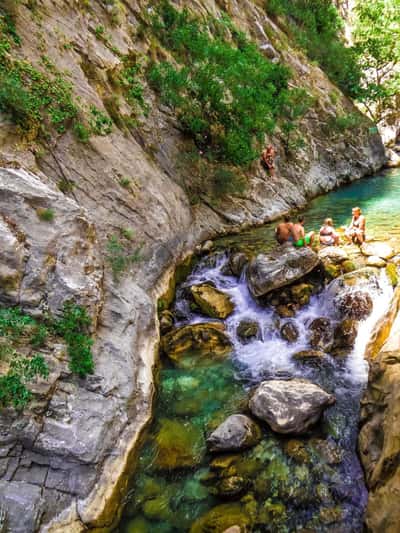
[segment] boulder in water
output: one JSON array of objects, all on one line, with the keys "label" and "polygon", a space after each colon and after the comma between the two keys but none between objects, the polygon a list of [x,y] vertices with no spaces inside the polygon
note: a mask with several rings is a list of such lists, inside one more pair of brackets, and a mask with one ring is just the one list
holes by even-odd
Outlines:
[{"label": "boulder in water", "polygon": [[162,334],[164,334],[168,332],[173,328],[174,324],[174,316],[172,312],[168,310],[163,310],[165,311],[162,311],[159,319],[160,325],[160,330]]},{"label": "boulder in water", "polygon": [[322,351],[318,350],[303,350],[293,354],[293,358],[296,360],[307,363],[320,363],[324,358],[326,354]]},{"label": "boulder in water", "polygon": [[337,246],[328,246],[323,248],[319,251],[318,255],[320,259],[324,264],[327,263],[338,265],[349,259],[347,252],[344,249]]},{"label": "boulder in water", "polygon": [[285,247],[276,249],[267,255],[261,253],[255,258],[250,261],[247,271],[247,281],[251,294],[256,298],[265,296],[272,291],[285,286],[290,285],[301,279],[317,267],[320,262],[318,256],[309,248],[301,248]]},{"label": "boulder in water", "polygon": [[249,408],[254,415],[268,423],[271,428],[278,433],[287,434],[300,434],[305,432],[318,421],[324,409],[335,402],[335,398],[316,385],[307,380],[295,379],[289,381],[277,380],[265,381],[260,384],[253,393],[249,402]]},{"label": "boulder in water", "polygon": [[360,249],[363,255],[368,256],[377,256],[383,259],[388,259],[392,258],[395,254],[394,250],[388,243],[384,242],[371,242],[369,243],[363,243]]},{"label": "boulder in water", "polygon": [[352,319],[346,319],[336,326],[334,333],[334,343],[333,348],[334,350],[349,349],[353,348],[358,332],[358,324],[356,320]]},{"label": "boulder in water", "polygon": [[335,299],[335,305],[343,317],[359,320],[364,320],[370,315],[373,309],[373,301],[370,295],[365,291],[359,290],[345,291],[337,296]]},{"label": "boulder in water", "polygon": [[204,314],[210,317],[224,319],[232,313],[234,309],[234,306],[230,298],[223,292],[208,284],[193,285],[190,290],[194,300],[197,305]]},{"label": "boulder in water", "polygon": [[167,356],[175,362],[179,366],[182,360],[188,353],[201,357],[207,356],[218,357],[224,356],[230,351],[232,346],[228,337],[224,331],[224,325],[220,323],[197,323],[176,328],[163,337],[162,342],[162,347]]},{"label": "boulder in water", "polygon": [[291,318],[295,316],[296,314],[297,307],[293,304],[288,304],[286,305],[279,305],[276,307],[276,311],[279,317],[284,318]]},{"label": "boulder in water", "polygon": [[302,283],[296,284],[290,287],[290,294],[292,302],[300,306],[307,305],[309,302],[313,291],[313,287],[310,283],[306,283]]},{"label": "boulder in water", "polygon": [[366,263],[367,266],[373,267],[382,268],[386,266],[386,260],[376,255],[371,255],[373,256],[368,256]]},{"label": "boulder in water", "polygon": [[287,322],[281,327],[280,332],[282,338],[291,343],[295,342],[298,338],[299,336],[299,332],[297,327],[294,322]]},{"label": "boulder in water", "polygon": [[258,443],[261,439],[261,431],[258,425],[251,419],[247,416],[240,414],[235,414],[230,416],[211,433],[207,440],[208,448],[213,452],[238,451],[251,447]]},{"label": "boulder in water", "polygon": [[236,331],[237,335],[242,342],[246,343],[255,338],[258,338],[260,334],[260,329],[259,325],[256,321],[246,320],[242,320],[239,324]]},{"label": "boulder in water", "polygon": [[239,277],[241,276],[242,272],[248,261],[247,257],[244,253],[240,252],[236,252],[229,256],[228,265],[229,269],[234,276]]},{"label": "boulder in water", "polygon": [[319,349],[324,351],[328,351],[332,348],[333,344],[334,337],[333,332],[333,328],[331,322],[328,318],[323,317],[319,317],[312,321],[309,327],[309,341],[311,346],[315,349]]}]

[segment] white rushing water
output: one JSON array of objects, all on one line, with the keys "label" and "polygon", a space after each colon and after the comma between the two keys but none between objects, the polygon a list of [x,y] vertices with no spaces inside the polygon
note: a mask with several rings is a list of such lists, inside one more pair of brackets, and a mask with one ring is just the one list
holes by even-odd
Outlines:
[{"label": "white rushing water", "polygon": [[[293,358],[294,353],[310,348],[308,340],[308,326],[315,318],[324,317],[329,318],[334,324],[338,319],[333,298],[328,287],[318,295],[312,297],[310,303],[302,308],[293,319],[278,319],[272,307],[262,307],[252,298],[247,287],[244,272],[240,280],[224,275],[221,270],[227,259],[223,254],[217,260],[215,266],[199,266],[186,281],[185,287],[205,282],[213,282],[217,288],[222,290],[230,296],[235,305],[235,310],[225,321],[228,333],[234,345],[234,358],[240,371],[252,381],[259,381],[267,376],[274,377],[306,376],[310,370],[304,365],[299,365]],[[367,381],[368,365],[364,358],[364,352],[374,326],[388,309],[393,291],[383,270],[378,281],[366,283],[360,288],[369,293],[373,301],[373,311],[366,320],[360,321],[358,333],[354,348],[341,367],[342,375],[356,384],[362,385]],[[245,344],[240,341],[235,331],[242,320],[254,321],[258,323],[261,331],[260,339],[255,339]],[[298,340],[291,344],[280,336],[277,320],[282,324],[289,320],[294,322],[299,332]],[[207,321],[207,318],[194,314],[190,318],[191,323]],[[187,307],[181,310],[188,316],[187,302],[180,304]],[[333,364],[335,358],[326,356]]]}]

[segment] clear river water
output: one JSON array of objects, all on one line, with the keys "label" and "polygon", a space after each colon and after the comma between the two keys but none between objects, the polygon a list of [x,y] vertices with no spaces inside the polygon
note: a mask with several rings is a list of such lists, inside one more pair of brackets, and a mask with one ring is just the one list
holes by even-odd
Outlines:
[{"label": "clear river water", "polygon": [[[200,363],[189,355],[184,368],[175,366],[165,357],[161,357],[153,421],[146,433],[125,503],[122,519],[116,531],[123,533],[223,532],[235,524],[242,526],[242,531],[282,533],[297,532],[362,533],[363,515],[367,499],[362,470],[356,452],[360,398],[367,379],[368,368],[363,355],[372,327],[388,308],[392,291],[383,271],[378,280],[366,288],[374,301],[372,314],[361,323],[353,350],[345,360],[327,356],[323,365],[304,365],[293,359],[293,354],[308,347],[307,327],[315,317],[328,317],[334,322],[339,319],[328,289],[311,297],[310,302],[299,311],[294,319],[300,335],[293,344],[280,337],[276,314],[272,308],[259,305],[250,295],[244,277],[240,279],[224,274],[227,251],[233,248],[253,253],[270,249],[273,242],[273,224],[219,239],[214,253],[199,260],[186,280],[178,287],[172,309],[179,325],[211,321],[191,305],[188,290],[190,286],[207,281],[228,294],[235,305],[235,311],[223,322],[234,347],[229,357]],[[215,456],[207,452],[205,437],[230,414],[246,412],[249,390],[264,379],[305,377],[336,396],[336,404],[326,410],[319,425],[304,437],[279,436],[263,425],[263,440],[245,452]],[[349,222],[352,207],[359,204],[367,218],[367,233],[370,238],[390,240],[396,247],[400,241],[399,207],[400,203],[400,170],[393,170],[356,182],[313,200],[303,212],[306,217],[306,228],[317,230],[326,216],[332,217],[337,227]],[[257,321],[262,335],[245,344],[237,336],[237,327],[242,320]]]}]

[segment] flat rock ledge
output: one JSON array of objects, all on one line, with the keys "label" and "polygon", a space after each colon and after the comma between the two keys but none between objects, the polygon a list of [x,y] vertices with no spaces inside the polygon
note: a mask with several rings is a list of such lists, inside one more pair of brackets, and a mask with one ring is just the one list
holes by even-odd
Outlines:
[{"label": "flat rock ledge", "polygon": [[335,402],[335,397],[309,381],[300,379],[294,379],[289,381],[277,380],[264,381],[254,391],[249,402],[249,408],[253,415],[267,423],[273,431],[283,434],[303,434],[318,421],[324,409]]}]

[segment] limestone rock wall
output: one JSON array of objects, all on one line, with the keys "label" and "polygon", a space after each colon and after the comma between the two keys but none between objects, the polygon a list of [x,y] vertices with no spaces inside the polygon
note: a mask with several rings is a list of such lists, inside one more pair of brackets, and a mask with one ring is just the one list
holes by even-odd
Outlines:
[{"label": "limestone rock wall", "polygon": [[[114,126],[109,136],[93,136],[86,145],[78,142],[71,133],[55,134],[45,142],[23,138],[6,116],[0,116],[0,233],[0,303],[17,303],[36,315],[48,309],[56,313],[67,296],[89,306],[95,325],[94,338],[95,374],[84,380],[71,377],[63,360],[52,354],[52,380],[38,410],[27,409],[22,416],[12,411],[0,414],[0,503],[7,508],[11,532],[53,531],[76,532],[87,528],[106,532],[111,526],[126,489],[128,475],[134,464],[134,444],[150,416],[153,389],[152,374],[158,338],[156,299],[165,289],[177,262],[203,239],[247,225],[270,220],[287,210],[304,204],[307,199],[375,171],[384,163],[384,151],[379,137],[369,131],[368,123],[354,131],[330,135],[324,126],[335,115],[356,111],[353,105],[331,83],[321,70],[290,46],[287,36],[264,14],[262,2],[246,0],[218,1],[176,1],[201,15],[226,13],[263,48],[293,69],[293,85],[304,86],[315,98],[315,105],[300,126],[306,145],[289,159],[285,153],[279,135],[272,139],[278,151],[278,176],[270,179],[257,161],[248,172],[246,193],[216,203],[205,197],[194,207],[184,191],[178,155],[188,146],[171,111],[160,105],[148,87],[144,93],[151,110],[134,131]],[[118,23],[110,24],[110,3],[75,0],[24,0],[13,6],[22,45],[16,53],[38,65],[43,54],[69,77],[84,106],[94,105],[106,113],[105,101],[115,91],[109,78],[120,61],[119,53],[151,54],[151,40],[145,35],[138,38],[143,10],[150,8],[146,0],[126,0],[118,2]],[[107,238],[124,228],[133,228],[142,260],[131,267],[118,283],[113,280],[105,252]],[[54,209],[54,222],[47,225],[37,217],[37,208]],[[106,27],[107,43],[95,37],[98,26]],[[60,182],[74,185],[61,193]],[[121,186],[122,178],[129,178],[129,188]]]}]

